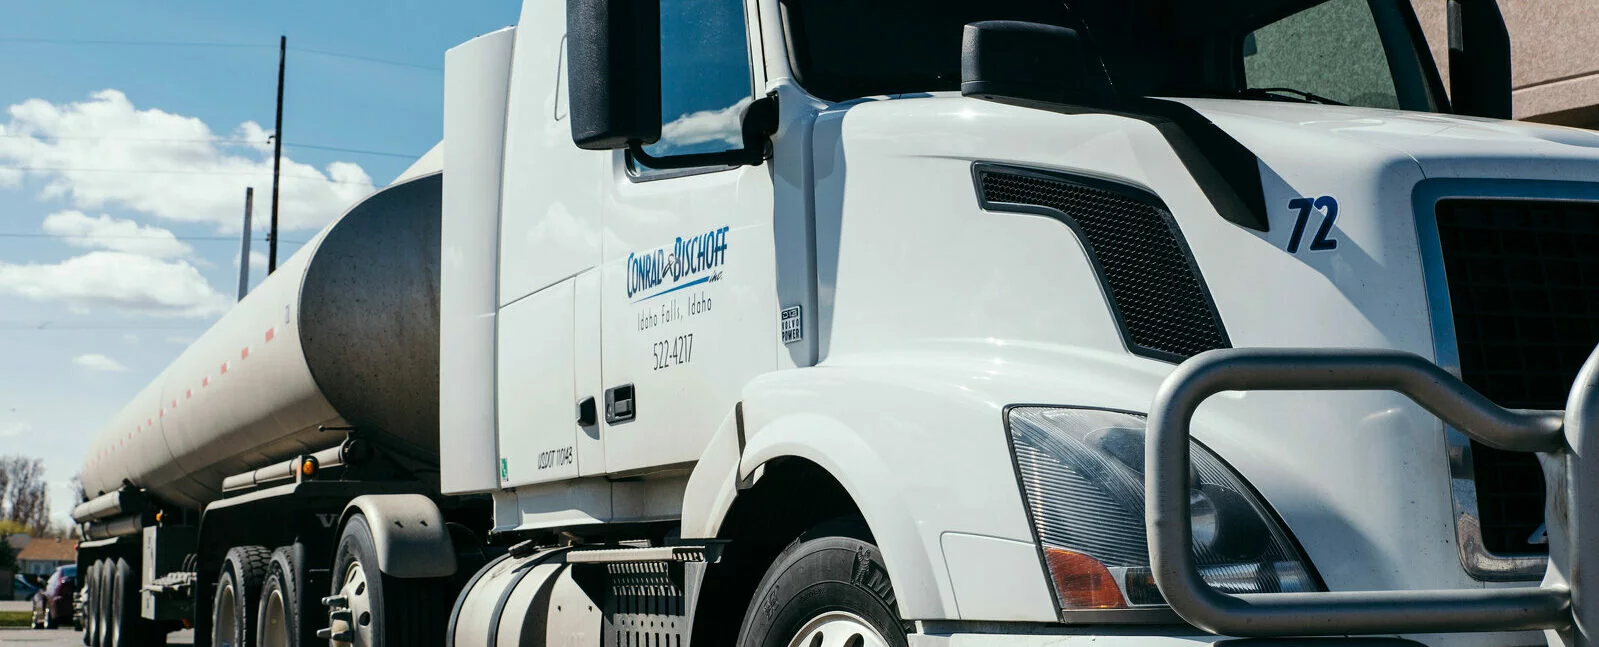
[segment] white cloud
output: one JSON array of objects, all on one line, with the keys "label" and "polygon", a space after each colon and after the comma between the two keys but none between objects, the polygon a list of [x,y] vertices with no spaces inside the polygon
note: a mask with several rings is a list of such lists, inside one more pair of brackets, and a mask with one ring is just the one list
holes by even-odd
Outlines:
[{"label": "white cloud", "polygon": [[742,120],[744,112],[753,99],[747,97],[726,109],[700,111],[683,115],[662,126],[661,141],[662,153],[669,152],[709,142],[719,142],[733,148],[743,147]]},{"label": "white cloud", "polygon": [[[267,258],[264,252],[251,250],[250,255],[250,274],[253,283],[260,278],[265,276],[267,262]],[[236,269],[240,267],[240,257],[238,252],[235,252],[233,260],[233,267]]]},{"label": "white cloud", "polygon": [[103,354],[92,353],[77,356],[71,360],[73,364],[91,371],[102,372],[124,372],[128,370],[126,366]]},{"label": "white cloud", "polygon": [[[0,163],[26,168],[24,175],[44,181],[41,198],[67,198],[79,209],[97,209],[116,204],[171,221],[212,224],[222,232],[238,232],[245,187],[258,186],[258,213],[268,205],[265,187],[270,187],[272,160],[264,129],[250,121],[239,126],[230,136],[220,137],[199,119],[152,109],[140,110],[119,90],[102,90],[83,102],[56,104],[34,98],[9,107],[10,122],[0,125]],[[356,163],[336,162],[322,169],[283,158],[279,227],[285,230],[318,229],[374,188],[370,178]],[[0,174],[0,186],[18,181],[16,172]]]},{"label": "white cloud", "polygon": [[97,307],[107,307],[127,312],[159,316],[206,317],[226,312],[232,301],[214,289],[194,266],[183,260],[167,261],[125,252],[95,251],[55,264],[13,264],[0,262],[0,294],[10,294],[38,301],[61,303],[76,311],[87,311]]},{"label": "white cloud", "polygon": [[30,423],[17,421],[19,422],[0,423],[0,438],[7,438],[19,436],[31,432],[33,428]]},{"label": "white cloud", "polygon": [[179,241],[171,231],[158,227],[140,224],[131,220],[118,219],[103,214],[96,218],[90,217],[79,211],[70,210],[51,214],[41,224],[45,232],[62,238],[69,244],[78,247],[128,252],[156,258],[180,258],[190,256],[194,250],[189,245]]},{"label": "white cloud", "polygon": [[130,333],[123,334],[124,341],[130,344],[135,344],[139,343],[140,339],[138,336]]}]

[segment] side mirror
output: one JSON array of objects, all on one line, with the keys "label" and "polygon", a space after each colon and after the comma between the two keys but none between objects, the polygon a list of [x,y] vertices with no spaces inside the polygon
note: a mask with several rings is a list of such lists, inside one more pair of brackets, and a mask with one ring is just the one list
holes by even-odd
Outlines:
[{"label": "side mirror", "polygon": [[1489,118],[1512,119],[1513,113],[1510,38],[1504,19],[1495,0],[1448,0],[1448,32],[1451,105],[1456,113]]},{"label": "side mirror", "polygon": [[1069,28],[1019,21],[986,21],[966,25],[962,44],[961,89],[963,95],[1004,103],[1029,104],[1045,103],[1101,107],[1115,103],[1116,95],[1100,61],[1091,53],[1077,32]]},{"label": "side mirror", "polygon": [[580,149],[599,150],[625,148],[632,142],[651,143],[659,139],[661,130],[661,86],[658,0],[567,0],[567,42],[569,111],[573,141]]}]

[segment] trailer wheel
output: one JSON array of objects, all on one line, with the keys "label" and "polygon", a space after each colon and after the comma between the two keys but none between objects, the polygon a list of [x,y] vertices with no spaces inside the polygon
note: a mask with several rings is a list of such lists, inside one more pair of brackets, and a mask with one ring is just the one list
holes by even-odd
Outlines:
[{"label": "trailer wheel", "polygon": [[213,647],[253,647],[255,640],[254,618],[258,608],[262,581],[272,554],[263,546],[243,546],[230,549],[227,553],[219,576],[213,601],[212,641]]},{"label": "trailer wheel", "polygon": [[93,642],[95,647],[109,647],[111,640],[109,621],[110,609],[110,599],[112,587],[112,569],[110,560],[103,559],[98,562],[99,570],[96,576],[97,589],[93,612],[96,628],[94,633]]},{"label": "trailer wheel", "polygon": [[94,605],[97,598],[97,582],[99,570],[99,561],[94,561],[84,571],[82,579],[84,598],[78,614],[79,620],[83,625],[82,630],[83,634],[82,640],[85,647],[97,645],[94,636],[97,626],[94,616]]},{"label": "trailer wheel", "polygon": [[808,533],[788,546],[776,559],[756,590],[741,626],[738,647],[907,647],[907,642],[888,575],[876,545],[852,535],[865,536],[864,530],[843,529],[848,535]]},{"label": "trailer wheel", "polygon": [[334,645],[354,645],[358,647],[383,647],[390,644],[443,644],[449,605],[442,592],[451,590],[445,581],[437,579],[400,579],[383,574],[378,568],[377,551],[371,529],[364,515],[356,514],[346,524],[338,545],[333,573],[333,596],[330,600],[329,625],[324,632]]},{"label": "trailer wheel", "polygon": [[166,644],[166,632],[160,630],[154,622],[144,620],[140,613],[140,578],[125,559],[120,558],[115,561],[110,594],[109,635],[105,647],[142,647]]},{"label": "trailer wheel", "polygon": [[303,634],[304,622],[302,603],[302,587],[296,578],[297,570],[292,547],[280,547],[272,552],[269,568],[262,587],[259,606],[257,647],[296,647],[307,642]]}]

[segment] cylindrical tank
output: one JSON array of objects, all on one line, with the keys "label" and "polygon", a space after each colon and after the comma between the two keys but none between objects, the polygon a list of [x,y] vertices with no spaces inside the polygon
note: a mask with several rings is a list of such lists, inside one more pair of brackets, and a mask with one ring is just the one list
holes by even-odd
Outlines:
[{"label": "cylindrical tank", "polygon": [[133,399],[90,444],[84,468],[84,487],[91,497],[131,482],[169,504],[197,507],[220,497],[222,478],[341,442],[343,433],[319,432],[319,426],[351,426],[379,445],[425,463],[437,463],[438,417],[438,348],[441,172],[398,183],[373,194],[329,225],[215,324]]}]

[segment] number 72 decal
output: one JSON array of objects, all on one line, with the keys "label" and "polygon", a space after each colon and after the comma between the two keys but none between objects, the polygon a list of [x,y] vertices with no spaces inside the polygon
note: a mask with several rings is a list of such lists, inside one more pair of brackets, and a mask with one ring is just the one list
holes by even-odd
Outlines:
[{"label": "number 72 decal", "polygon": [[1297,253],[1304,235],[1305,230],[1313,212],[1320,212],[1323,218],[1308,247],[1309,251],[1329,251],[1337,248],[1338,241],[1330,237],[1330,233],[1338,214],[1338,204],[1335,198],[1327,195],[1315,198],[1302,197],[1289,200],[1287,207],[1298,211],[1296,221],[1286,248],[1289,253]]}]

